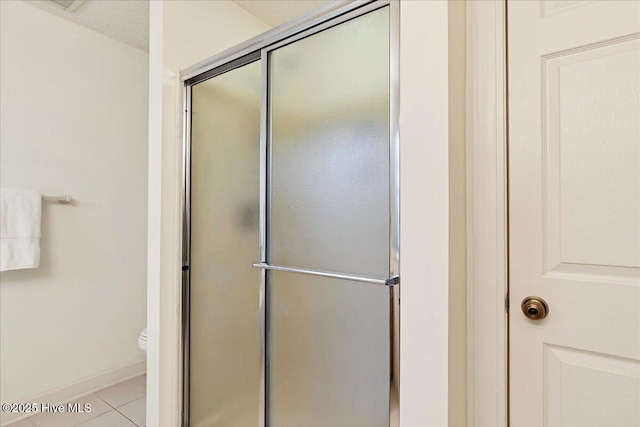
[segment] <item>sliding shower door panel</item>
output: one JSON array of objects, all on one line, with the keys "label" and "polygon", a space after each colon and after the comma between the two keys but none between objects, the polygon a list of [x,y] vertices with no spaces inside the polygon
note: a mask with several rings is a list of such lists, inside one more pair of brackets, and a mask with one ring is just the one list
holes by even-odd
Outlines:
[{"label": "sliding shower door panel", "polygon": [[390,160],[389,7],[383,7],[309,36],[269,50],[268,65],[269,194],[267,216],[267,264],[304,270],[310,274],[276,271],[267,271],[268,306],[267,401],[269,427],[381,427],[389,425],[391,313],[390,288],[383,285],[318,276],[313,273],[332,273],[384,281],[390,274]]},{"label": "sliding shower door panel", "polygon": [[355,274],[386,279],[389,273],[389,13],[385,7],[272,51],[269,58],[271,157],[271,191],[269,245],[270,262],[279,265]]},{"label": "sliding shower door panel", "polygon": [[388,427],[389,415],[389,313],[389,287],[292,273],[269,272],[270,300],[269,318],[270,332],[270,375],[269,400],[270,426],[277,427]]},{"label": "sliding shower door panel", "polygon": [[261,376],[260,371],[260,320],[259,316],[260,272],[250,267],[258,255],[260,108],[261,63],[257,61],[192,86],[191,160],[191,217],[189,353],[189,426],[194,427],[236,427],[257,426],[259,417]]}]

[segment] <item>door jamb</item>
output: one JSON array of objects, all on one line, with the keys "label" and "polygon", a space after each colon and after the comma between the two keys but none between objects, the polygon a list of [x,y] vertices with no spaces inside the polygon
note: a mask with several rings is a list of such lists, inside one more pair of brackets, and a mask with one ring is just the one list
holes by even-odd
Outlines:
[{"label": "door jamb", "polygon": [[468,427],[491,426],[508,427],[508,316],[504,307],[508,289],[507,202],[507,147],[506,0],[500,1],[467,1],[467,144],[467,296],[467,377]]}]

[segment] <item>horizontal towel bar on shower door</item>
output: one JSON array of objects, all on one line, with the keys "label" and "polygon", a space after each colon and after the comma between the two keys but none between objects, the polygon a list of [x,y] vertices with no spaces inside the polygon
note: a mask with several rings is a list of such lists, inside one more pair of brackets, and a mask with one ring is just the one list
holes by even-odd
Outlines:
[{"label": "horizontal towel bar on shower door", "polygon": [[398,284],[399,280],[398,275],[385,280],[345,274],[297,268],[272,265],[261,262],[253,263],[252,267],[268,270],[297,273],[323,277],[354,281],[373,284],[390,286]]}]

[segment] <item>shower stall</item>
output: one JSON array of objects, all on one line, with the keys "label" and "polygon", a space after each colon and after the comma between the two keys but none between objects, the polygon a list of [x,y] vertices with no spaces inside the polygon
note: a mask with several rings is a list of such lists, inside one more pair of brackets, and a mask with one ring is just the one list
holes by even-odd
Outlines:
[{"label": "shower stall", "polygon": [[183,271],[183,426],[358,427],[396,426],[398,422],[399,198],[398,67],[398,1],[394,1],[334,2],[184,71],[185,100],[185,185]]}]

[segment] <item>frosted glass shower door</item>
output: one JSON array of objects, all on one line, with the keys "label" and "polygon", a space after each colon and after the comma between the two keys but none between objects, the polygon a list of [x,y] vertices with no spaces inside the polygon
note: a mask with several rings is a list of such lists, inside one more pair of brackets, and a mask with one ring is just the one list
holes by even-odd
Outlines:
[{"label": "frosted glass shower door", "polygon": [[189,353],[189,426],[194,427],[236,427],[257,426],[259,418],[261,377],[260,371],[261,349],[259,309],[260,273],[250,266],[258,255],[260,123],[261,63],[256,61],[192,86],[191,159],[191,217]]},{"label": "frosted glass shower door", "polygon": [[390,232],[389,7],[384,7],[304,38],[270,50],[268,59],[270,159],[267,222],[267,265],[305,271],[267,271],[268,296],[267,412],[270,427],[381,427],[389,425],[390,368],[390,288],[384,285],[333,277],[326,277],[326,273],[384,281],[390,274]]}]

